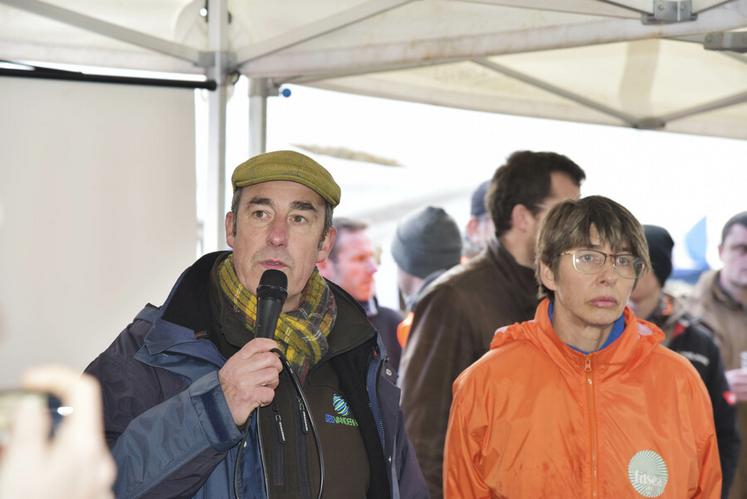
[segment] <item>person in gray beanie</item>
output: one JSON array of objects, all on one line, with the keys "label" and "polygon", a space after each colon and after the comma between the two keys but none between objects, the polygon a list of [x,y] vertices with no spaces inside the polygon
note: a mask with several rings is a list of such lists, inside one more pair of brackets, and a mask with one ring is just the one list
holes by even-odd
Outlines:
[{"label": "person in gray beanie", "polygon": [[429,206],[405,218],[398,226],[390,249],[398,268],[398,284],[408,310],[412,309],[417,297],[427,285],[444,272],[459,263],[462,249],[462,241],[458,226],[452,217],[441,208]]},{"label": "person in gray beanie", "polygon": [[737,415],[736,400],[727,381],[719,348],[712,338],[713,333],[705,324],[686,312],[682,301],[663,290],[664,286],[672,271],[672,253],[674,242],[666,229],[652,225],[643,225],[653,272],[645,272],[638,280],[630,298],[630,304],[637,315],[659,326],[666,335],[665,345],[672,350],[681,354],[690,361],[703,380],[711,399],[723,480],[721,498],[726,499],[735,475],[740,446],[740,439],[736,419]]}]

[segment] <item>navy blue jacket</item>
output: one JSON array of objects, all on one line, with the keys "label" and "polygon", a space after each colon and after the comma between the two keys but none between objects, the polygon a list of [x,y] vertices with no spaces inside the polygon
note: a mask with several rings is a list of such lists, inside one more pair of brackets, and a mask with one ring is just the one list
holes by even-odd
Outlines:
[{"label": "navy blue jacket", "polygon": [[[210,268],[223,253],[213,253],[203,257],[184,272],[161,307],[147,305],[121,334],[86,370],[102,383],[106,438],[119,469],[114,491],[119,498],[232,498],[234,470],[241,432],[235,425],[218,380],[218,369],[227,361],[207,335],[210,319],[208,292]],[[394,371],[388,366],[386,356],[379,354],[381,347],[371,347],[377,336],[354,300],[340,289],[332,286],[338,305],[338,318],[329,337],[331,352],[322,362],[335,355],[334,339],[359,338],[358,344],[337,350],[341,356],[364,352],[368,359],[366,390],[371,411],[381,441],[392,498],[427,498],[427,490],[413,450],[405,433]],[[241,460],[241,498],[265,499],[265,487],[253,413],[250,418],[251,432]],[[341,328],[356,328],[355,334]]]}]

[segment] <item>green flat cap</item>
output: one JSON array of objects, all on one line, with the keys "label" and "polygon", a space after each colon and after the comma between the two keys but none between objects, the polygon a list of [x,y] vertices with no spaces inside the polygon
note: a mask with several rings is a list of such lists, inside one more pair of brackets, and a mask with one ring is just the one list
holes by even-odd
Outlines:
[{"label": "green flat cap", "polygon": [[311,158],[300,153],[286,150],[269,152],[255,156],[235,168],[231,178],[234,191],[239,188],[269,181],[291,181],[305,185],[317,193],[333,207],[339,205],[341,194],[341,189],[327,170]]}]

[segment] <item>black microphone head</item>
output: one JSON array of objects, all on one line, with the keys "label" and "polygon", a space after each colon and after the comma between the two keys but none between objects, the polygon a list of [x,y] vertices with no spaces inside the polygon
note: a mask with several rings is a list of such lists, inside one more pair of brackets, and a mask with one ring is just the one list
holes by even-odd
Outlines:
[{"label": "black microphone head", "polygon": [[287,276],[279,270],[273,269],[267,269],[262,275],[257,290],[257,297],[262,299],[267,298],[273,298],[284,301],[287,295]]}]

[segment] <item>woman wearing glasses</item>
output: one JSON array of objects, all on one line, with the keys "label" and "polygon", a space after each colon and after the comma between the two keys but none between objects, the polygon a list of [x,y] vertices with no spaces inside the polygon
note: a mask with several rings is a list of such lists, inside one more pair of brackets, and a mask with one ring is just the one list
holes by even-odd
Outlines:
[{"label": "woman wearing glasses", "polygon": [[692,498],[719,498],[721,487],[720,464],[708,395],[699,377],[687,360],[659,344],[665,336],[656,326],[639,319],[625,306],[639,276],[650,266],[646,242],[640,224],[627,209],[607,198],[595,196],[559,204],[550,211],[539,234],[537,275],[543,298],[533,320],[498,330],[488,353],[456,379],[445,451],[445,490],[447,498],[622,498],[635,497]]}]

